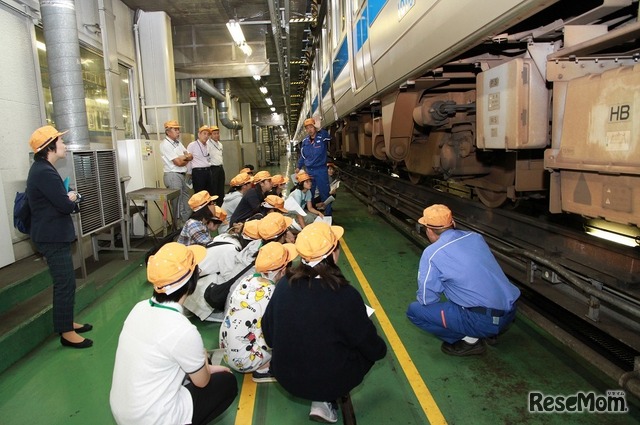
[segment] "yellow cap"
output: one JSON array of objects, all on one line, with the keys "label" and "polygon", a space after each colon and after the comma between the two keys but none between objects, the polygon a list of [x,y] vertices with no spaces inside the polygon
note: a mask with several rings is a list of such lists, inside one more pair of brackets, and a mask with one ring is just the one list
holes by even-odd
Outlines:
[{"label": "yellow cap", "polygon": [[344,229],[340,226],[331,226],[324,222],[314,222],[304,227],[297,236],[295,244],[299,256],[308,262],[320,261],[335,249],[339,240],[344,235]]},{"label": "yellow cap", "polygon": [[452,214],[450,209],[446,206],[441,204],[434,204],[424,209],[423,216],[418,219],[419,223],[433,229],[441,229],[449,227],[453,224]]},{"label": "yellow cap", "polygon": [[296,179],[298,183],[301,183],[305,181],[313,179],[312,178],[312,177],[304,171],[301,171],[296,174]]},{"label": "yellow cap", "polygon": [[218,195],[210,196],[207,190],[203,190],[191,196],[188,202],[189,206],[194,212],[199,210],[214,200],[218,199]]},{"label": "yellow cap", "polygon": [[60,132],[52,126],[47,125],[39,128],[32,133],[31,137],[29,142],[30,146],[34,153],[37,153],[59,137],[67,133],[69,131]]},{"label": "yellow cap", "polygon": [[214,125],[212,126],[210,126],[210,130],[211,132],[215,131],[219,131],[219,127]]},{"label": "yellow cap", "polygon": [[254,183],[258,183],[262,181],[271,179],[271,176],[269,172],[267,171],[258,171],[253,177],[253,181]]},{"label": "yellow cap", "polygon": [[271,213],[268,214],[258,222],[258,230],[260,238],[264,240],[270,240],[280,236],[284,233],[292,223],[293,219],[278,213]]},{"label": "yellow cap", "polygon": [[243,225],[243,227],[242,234],[247,238],[255,240],[260,239],[259,231],[258,230],[258,226],[259,220],[255,219],[257,220],[252,220],[246,221]]},{"label": "yellow cap", "polygon": [[273,175],[271,179],[273,185],[278,185],[285,184],[289,182],[289,178],[284,176],[280,174],[275,174],[277,175]]},{"label": "yellow cap", "polygon": [[164,127],[165,129],[174,128],[180,128],[179,122],[176,120],[170,120],[164,123]]},{"label": "yellow cap", "polygon": [[228,224],[228,221],[226,220],[227,216],[227,212],[223,209],[220,207],[216,205],[210,205],[209,207],[212,211],[213,219],[222,222],[222,224]]},{"label": "yellow cap", "polygon": [[154,255],[150,257],[147,266],[147,279],[154,287],[155,292],[170,294],[184,286],[192,275],[198,263],[205,258],[207,251],[203,246],[197,245],[186,246],[175,242],[170,242],[165,245]]},{"label": "yellow cap", "polygon": [[270,242],[260,248],[256,259],[255,266],[256,271],[261,273],[278,270],[286,266],[286,265],[297,257],[297,252],[294,244],[289,243],[283,244],[276,242]]},{"label": "yellow cap", "polygon": [[198,131],[199,133],[203,131],[211,132],[210,131],[212,130],[206,125],[202,125],[199,129]]},{"label": "yellow cap", "polygon": [[313,125],[315,128],[315,120],[312,118],[307,118],[309,119],[305,119],[303,124],[304,126],[305,127],[309,125]]},{"label": "yellow cap", "polygon": [[233,178],[232,178],[230,182],[230,186],[233,187],[241,186],[245,184],[250,183],[253,181],[251,176],[245,172],[241,172]]},{"label": "yellow cap", "polygon": [[287,213],[288,211],[284,206],[284,200],[280,196],[274,195],[270,195],[266,196],[264,201],[265,207],[270,208],[275,208],[283,212],[283,213]]}]

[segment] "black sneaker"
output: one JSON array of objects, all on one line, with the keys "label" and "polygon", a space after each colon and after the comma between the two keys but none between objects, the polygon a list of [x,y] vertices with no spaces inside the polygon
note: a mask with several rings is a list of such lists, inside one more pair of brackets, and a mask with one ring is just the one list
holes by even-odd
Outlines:
[{"label": "black sneaker", "polygon": [[461,356],[480,355],[485,353],[486,348],[483,342],[479,339],[476,343],[472,344],[468,343],[464,340],[460,340],[452,344],[446,343],[448,342],[443,342],[441,349],[445,354],[456,356]]},{"label": "black sneaker", "polygon": [[266,372],[260,372],[256,371],[252,372],[252,378],[253,382],[260,383],[264,383],[277,382],[276,378],[271,374],[270,369]]},{"label": "black sneaker", "polygon": [[497,339],[498,335],[493,335],[495,336],[492,336],[484,338],[485,343],[490,346],[494,346],[497,345],[498,341]]}]

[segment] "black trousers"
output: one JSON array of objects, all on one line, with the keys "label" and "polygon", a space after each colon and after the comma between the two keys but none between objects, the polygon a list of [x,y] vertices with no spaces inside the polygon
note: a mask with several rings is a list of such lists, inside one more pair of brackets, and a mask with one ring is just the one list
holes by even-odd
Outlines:
[{"label": "black trousers", "polygon": [[208,384],[205,388],[200,388],[196,386],[191,382],[185,386],[190,392],[193,400],[193,410],[192,425],[207,424],[220,415],[227,409],[237,396],[238,392],[236,377],[231,373],[221,372],[212,374]]},{"label": "black trousers", "polygon": [[73,330],[75,296],[76,284],[75,275],[71,251],[71,243],[52,243],[36,242],[37,250],[42,253],[46,259],[50,274],[53,281],[53,318],[54,332],[59,333],[67,332]]},{"label": "black trousers", "polygon": [[212,167],[204,167],[200,168],[192,168],[192,180],[194,192],[195,193],[205,190],[211,195],[215,195],[214,191],[212,175]]},{"label": "black trousers", "polygon": [[222,205],[225,193],[225,174],[224,169],[222,165],[218,166],[211,166],[212,182],[212,190],[214,191],[209,193],[212,195],[217,195],[218,199],[216,200],[216,204],[220,206]]}]

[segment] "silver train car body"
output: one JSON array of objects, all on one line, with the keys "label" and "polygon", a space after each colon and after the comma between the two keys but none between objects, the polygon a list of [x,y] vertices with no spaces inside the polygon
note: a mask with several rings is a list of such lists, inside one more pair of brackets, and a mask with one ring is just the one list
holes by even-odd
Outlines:
[{"label": "silver train car body", "polygon": [[570,1],[514,0],[362,0],[346,1],[332,0],[312,46],[315,50],[307,91],[302,102],[297,138],[303,138],[302,119],[313,116],[332,132],[335,156],[383,160],[402,170],[416,183],[428,176],[464,184],[475,198],[492,207],[527,197],[547,197],[551,213],[569,212],[625,225],[640,226],[640,114],[640,90],[638,0]]}]

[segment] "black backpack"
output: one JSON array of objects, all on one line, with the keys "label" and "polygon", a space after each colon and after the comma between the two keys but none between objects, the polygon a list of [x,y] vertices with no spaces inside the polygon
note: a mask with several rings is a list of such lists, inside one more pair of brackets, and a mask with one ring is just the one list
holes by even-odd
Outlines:
[{"label": "black backpack", "polygon": [[220,284],[212,283],[207,287],[204,293],[204,300],[213,308],[219,310],[224,310],[227,297],[228,297],[231,287],[236,280],[250,269],[254,265],[255,261],[253,261],[232,278]]},{"label": "black backpack", "polygon": [[30,234],[31,216],[31,212],[28,199],[26,192],[16,192],[16,196],[14,202],[14,207],[13,211],[14,219],[13,218],[15,228],[22,233],[26,234]]}]

